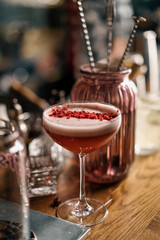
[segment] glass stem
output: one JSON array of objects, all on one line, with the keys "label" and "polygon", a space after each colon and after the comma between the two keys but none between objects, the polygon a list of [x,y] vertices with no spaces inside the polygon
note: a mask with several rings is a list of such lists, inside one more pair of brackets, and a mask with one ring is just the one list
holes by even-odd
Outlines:
[{"label": "glass stem", "polygon": [[79,200],[82,204],[86,203],[85,196],[85,164],[86,154],[79,154],[80,171],[80,189],[79,196]]},{"label": "glass stem", "polygon": [[93,209],[92,208],[87,202],[85,196],[85,164],[86,154],[79,154],[80,170],[80,186],[79,199],[76,205],[75,211],[75,215],[79,217],[87,216],[91,213]]}]

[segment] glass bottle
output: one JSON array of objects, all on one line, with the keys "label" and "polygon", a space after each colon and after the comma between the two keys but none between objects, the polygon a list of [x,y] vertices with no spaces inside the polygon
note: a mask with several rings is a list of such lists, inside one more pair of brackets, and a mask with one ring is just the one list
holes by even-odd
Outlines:
[{"label": "glass bottle", "polygon": [[29,202],[27,186],[27,173],[26,165],[27,153],[25,144],[23,139],[20,135],[16,125],[11,122],[0,119],[0,239],[7,239],[28,240],[30,239],[29,220]]},{"label": "glass bottle", "polygon": [[109,183],[116,182],[120,180],[125,177],[134,159],[135,130],[135,117],[136,99],[136,95],[137,90],[135,84],[129,79],[130,69],[124,69],[118,73],[113,67],[110,71],[106,72],[104,68],[99,65],[96,65],[95,71],[91,72],[89,65],[82,65],[80,68],[80,78],[74,85],[71,91],[71,101],[91,101],[104,102],[112,104],[116,106],[121,109],[122,115],[122,122],[120,130],[109,144],[89,154],[86,160],[86,179],[93,182],[102,183]]}]

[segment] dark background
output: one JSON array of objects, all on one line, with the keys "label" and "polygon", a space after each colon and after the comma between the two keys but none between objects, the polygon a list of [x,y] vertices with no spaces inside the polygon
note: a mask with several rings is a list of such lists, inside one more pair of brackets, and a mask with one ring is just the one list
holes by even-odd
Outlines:
[{"label": "dark background", "polygon": [[[25,0],[5,1],[1,0],[0,3],[0,102],[10,103],[14,96],[18,98],[23,107],[24,111],[32,111],[40,108],[30,103],[22,94],[15,91],[12,86],[14,80],[18,81],[21,85],[30,89],[40,97],[45,99],[51,104],[59,101],[61,97],[69,98],[70,91],[74,83],[78,77],[78,70],[80,65],[89,62],[88,59],[80,21],[76,2],[70,0],[48,1],[31,1],[27,6]],[[112,58],[120,58],[122,55],[134,23],[131,15],[142,16],[147,19],[147,23],[141,24],[137,32],[136,36],[141,35],[144,31],[153,30],[157,35],[157,45],[159,51],[160,33],[160,3],[156,0],[138,0],[127,1],[116,0],[116,14],[114,23],[113,40],[113,51]],[[106,1],[102,0],[96,1],[92,0],[84,0],[83,4],[95,60],[97,61],[106,57],[107,45],[106,39],[107,33],[106,14],[107,8]],[[137,44],[133,43],[132,51],[137,52],[138,50]]]}]

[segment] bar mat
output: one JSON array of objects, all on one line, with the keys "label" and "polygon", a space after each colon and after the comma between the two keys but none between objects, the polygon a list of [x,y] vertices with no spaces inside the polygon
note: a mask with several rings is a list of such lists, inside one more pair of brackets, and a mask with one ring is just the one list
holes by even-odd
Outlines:
[{"label": "bar mat", "polygon": [[38,240],[80,240],[84,239],[89,235],[90,231],[90,229],[86,227],[76,224],[48,215],[32,210],[30,210],[30,218],[31,230],[33,230],[36,235]]},{"label": "bar mat", "polygon": [[[88,236],[90,232],[90,228],[89,228],[76,224],[45,214],[32,210],[30,210],[30,228],[35,234],[38,240],[80,240],[84,239]],[[19,210],[20,212],[20,208],[18,204],[13,203],[0,199],[0,219],[4,221],[8,221],[17,222],[16,215]],[[6,211],[7,208],[7,213]]]}]

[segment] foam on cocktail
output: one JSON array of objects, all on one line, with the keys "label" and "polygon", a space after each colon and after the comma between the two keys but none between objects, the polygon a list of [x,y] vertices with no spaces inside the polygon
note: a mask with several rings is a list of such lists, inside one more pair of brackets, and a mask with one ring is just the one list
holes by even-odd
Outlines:
[{"label": "foam on cocktail", "polygon": [[[118,116],[110,120],[88,119],[74,118],[72,117],[68,118],[64,117],[60,118],[52,116],[51,115],[53,108],[49,107],[51,108],[46,109],[43,115],[43,123],[44,125],[46,130],[53,133],[65,136],[76,137],[92,137],[99,136],[115,132],[118,130],[121,122],[121,117],[120,112],[116,114]],[[98,113],[105,112],[108,114],[114,114],[117,112],[117,108],[111,105],[107,105],[98,103],[65,103],[67,104],[60,105],[57,107],[61,110],[63,106],[69,110],[75,111],[79,111],[84,110],[88,112],[93,112]]]}]

